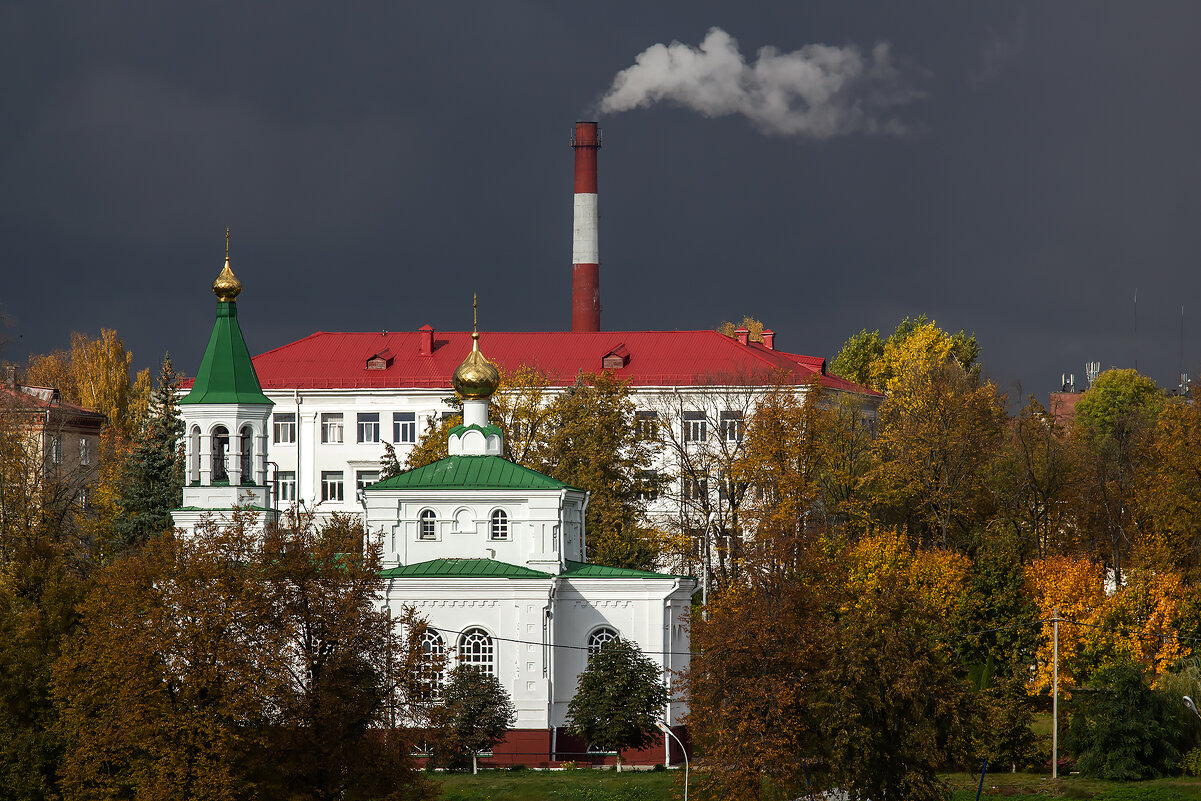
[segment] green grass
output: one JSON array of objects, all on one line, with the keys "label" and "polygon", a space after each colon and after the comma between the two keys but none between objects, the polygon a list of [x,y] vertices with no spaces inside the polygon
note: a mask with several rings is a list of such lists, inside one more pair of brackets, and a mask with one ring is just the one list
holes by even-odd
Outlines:
[{"label": "green grass", "polygon": [[682,791],[682,771],[625,771],[619,774],[612,770],[597,770],[585,769],[572,771],[518,771],[484,770],[479,775],[463,774],[435,774],[430,778],[441,783],[444,801],[671,801],[678,796],[672,792],[677,783]]},{"label": "green grass", "polygon": [[[985,776],[983,799],[1014,797],[1026,801],[1042,801],[1046,799],[1094,799],[1101,801],[1201,801],[1201,778],[1174,778],[1126,783],[1092,779],[1069,775],[1053,780],[1047,775],[1020,773],[990,773]],[[944,777],[953,790],[952,801],[972,801],[975,797],[979,774],[972,775],[960,773]]]},{"label": "green grass", "polygon": [[[674,801],[681,797],[683,771],[668,772],[593,770],[573,771],[518,771],[486,770],[475,776],[468,774],[435,774],[430,778],[441,783],[443,801]],[[1016,798],[1020,801],[1057,801],[1061,799],[1094,799],[1098,801],[1201,801],[1201,778],[1174,778],[1132,783],[1111,782],[1066,775],[1054,781],[1045,775],[1025,773],[989,773],[985,779],[983,799]],[[943,776],[952,790],[952,801],[973,801],[979,774],[960,773]]]}]

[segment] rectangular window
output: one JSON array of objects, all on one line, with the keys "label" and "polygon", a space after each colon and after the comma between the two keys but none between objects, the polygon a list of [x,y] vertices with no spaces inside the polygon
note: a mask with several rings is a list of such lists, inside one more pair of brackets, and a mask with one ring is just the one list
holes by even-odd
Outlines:
[{"label": "rectangular window", "polygon": [[440,413],[440,420],[445,421],[454,417],[457,413],[453,411],[444,411]]},{"label": "rectangular window", "polygon": [[90,441],[85,437],[81,437],[79,441],[80,465],[83,466],[89,466],[91,462],[90,455]]},{"label": "rectangular window", "polygon": [[744,422],[742,413],[734,411],[726,411],[721,413],[720,420],[721,436],[722,440],[730,444],[738,444],[742,442],[744,431]]},{"label": "rectangular window", "polygon": [[707,497],[707,479],[701,479],[683,478],[683,492],[684,500],[689,501],[701,501]]},{"label": "rectangular window", "polygon": [[683,440],[686,442],[701,442],[705,440],[707,435],[707,424],[705,412],[684,412],[682,417],[683,427]]},{"label": "rectangular window", "polygon": [[278,413],[273,416],[273,443],[278,444],[288,444],[296,442],[296,413]]},{"label": "rectangular window", "polygon": [[393,443],[414,443],[417,441],[416,436],[416,415],[412,412],[399,412],[393,414]]},{"label": "rectangular window", "polygon": [[321,416],[321,440],[323,444],[334,444],[343,442],[343,413],[323,413]]},{"label": "rectangular window", "polygon": [[50,443],[51,461],[55,464],[61,464],[63,460],[63,444],[61,435],[52,435]]},{"label": "rectangular window", "polygon": [[378,481],[380,475],[378,470],[366,471],[361,470],[356,472],[356,498],[361,497],[362,490],[367,486]]},{"label": "rectangular window", "polygon": [[638,472],[638,481],[637,496],[640,501],[655,501],[658,496],[658,476],[657,471],[651,470],[644,470]]},{"label": "rectangular window", "polygon": [[296,501],[296,471],[279,471],[277,474],[278,496],[280,502],[287,501],[292,502]]},{"label": "rectangular window", "polygon": [[380,440],[380,424],[379,413],[358,413],[357,418],[357,441],[360,443],[378,443]]},{"label": "rectangular window", "polygon": [[657,435],[657,413],[654,411],[636,411],[635,416],[635,433],[638,438],[646,440],[654,439]]},{"label": "rectangular window", "polygon": [[343,473],[340,471],[322,471],[321,475],[322,485],[322,501],[340,501],[344,500],[344,484]]},{"label": "rectangular window", "polygon": [[91,498],[87,486],[79,489],[78,498],[78,502],[80,510],[89,510],[91,507]]}]

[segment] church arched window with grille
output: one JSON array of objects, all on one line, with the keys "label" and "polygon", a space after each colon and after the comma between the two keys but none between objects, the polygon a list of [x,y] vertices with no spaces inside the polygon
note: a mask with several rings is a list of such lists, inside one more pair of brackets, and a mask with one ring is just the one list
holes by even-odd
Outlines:
[{"label": "church arched window with grille", "polygon": [[490,539],[495,540],[509,540],[509,521],[507,513],[503,510],[498,509],[491,513],[490,528]]},{"label": "church arched window with grille", "polygon": [[420,513],[419,520],[419,539],[424,540],[436,540],[436,522],[437,516],[434,510],[430,509],[425,509]]},{"label": "church arched window with grille", "polygon": [[588,642],[588,651],[589,655],[597,653],[603,649],[607,644],[618,639],[619,635],[615,629],[606,626],[596,629],[589,635]]},{"label": "church arched window with grille", "polygon": [[463,664],[471,665],[484,672],[490,674],[495,674],[494,644],[492,638],[483,630],[479,628],[473,628],[463,632],[460,638],[458,650],[458,661]]}]

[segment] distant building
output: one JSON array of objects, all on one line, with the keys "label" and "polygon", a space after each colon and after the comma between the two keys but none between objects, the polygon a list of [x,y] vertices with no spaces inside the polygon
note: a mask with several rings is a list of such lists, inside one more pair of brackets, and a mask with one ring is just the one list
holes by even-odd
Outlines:
[{"label": "distant building", "polygon": [[16,368],[11,366],[0,389],[0,431],[15,448],[5,450],[0,467],[4,472],[4,497],[0,499],[0,528],[6,528],[6,516],[28,513],[51,504],[66,515],[87,509],[90,504],[90,494],[99,477],[100,435],[107,419],[103,414],[63,400],[56,388],[19,384]]}]

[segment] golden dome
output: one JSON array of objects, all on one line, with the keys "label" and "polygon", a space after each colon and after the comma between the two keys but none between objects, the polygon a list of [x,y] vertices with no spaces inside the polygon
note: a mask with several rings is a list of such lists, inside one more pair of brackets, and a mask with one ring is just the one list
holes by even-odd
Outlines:
[{"label": "golden dome", "polygon": [[454,372],[452,382],[457,393],[464,399],[476,399],[487,398],[494,394],[500,384],[500,375],[496,367],[484,357],[479,348],[478,318],[476,312],[478,308],[478,301],[473,297],[473,341],[472,350],[464,361]]},{"label": "golden dome", "polygon": [[485,358],[478,348],[478,333],[473,333],[473,348],[464,361],[454,372],[452,382],[457,393],[464,399],[472,399],[487,398],[494,394],[500,384],[500,375],[496,367]]},{"label": "golden dome", "polygon": [[212,285],[212,290],[219,300],[223,302],[230,301],[234,301],[242,289],[242,284],[236,277],[230,268],[228,260],[227,260],[222,271]]},{"label": "golden dome", "polygon": [[212,285],[212,289],[218,300],[223,302],[234,301],[242,289],[242,285],[232,271],[229,264],[230,252],[230,230],[227,226],[226,235],[226,254],[224,268]]}]

